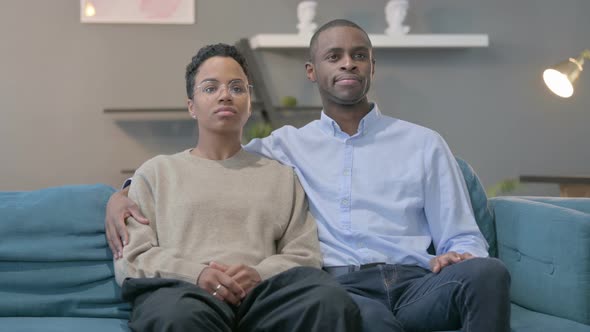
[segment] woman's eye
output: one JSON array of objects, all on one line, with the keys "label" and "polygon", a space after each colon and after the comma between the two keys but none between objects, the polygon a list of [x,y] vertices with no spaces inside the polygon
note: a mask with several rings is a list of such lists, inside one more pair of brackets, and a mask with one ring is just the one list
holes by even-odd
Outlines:
[{"label": "woman's eye", "polygon": [[205,93],[212,93],[216,92],[217,88],[214,86],[207,86],[209,87],[204,87],[203,90]]},{"label": "woman's eye", "polygon": [[231,86],[231,91],[235,93],[241,93],[245,90],[242,87],[238,86],[233,86],[232,88]]}]

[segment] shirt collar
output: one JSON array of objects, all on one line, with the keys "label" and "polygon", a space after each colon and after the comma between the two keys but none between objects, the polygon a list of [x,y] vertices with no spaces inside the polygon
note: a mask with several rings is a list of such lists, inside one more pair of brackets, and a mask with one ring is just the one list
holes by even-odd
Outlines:
[{"label": "shirt collar", "polygon": [[[359,127],[357,131],[357,135],[362,135],[368,132],[372,126],[378,122],[380,117],[381,117],[381,113],[376,103],[372,103],[372,107],[371,111],[364,116],[359,123]],[[335,136],[339,134],[343,133],[340,128],[339,125],[322,110],[321,115],[319,122],[320,129],[330,135]]]}]

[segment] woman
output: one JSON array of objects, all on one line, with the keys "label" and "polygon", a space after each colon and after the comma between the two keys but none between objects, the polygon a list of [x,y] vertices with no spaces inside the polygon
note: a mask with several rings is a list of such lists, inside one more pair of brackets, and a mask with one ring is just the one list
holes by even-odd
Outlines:
[{"label": "woman", "polygon": [[185,70],[189,112],[198,124],[198,143],[194,148],[169,156],[158,156],[144,163],[134,175],[129,194],[150,221],[149,225],[141,224],[131,217],[127,219],[129,230],[129,243],[124,247],[123,258],[115,261],[117,282],[123,287],[123,297],[134,305],[129,327],[136,331],[325,331],[360,330],[358,309],[343,289],[319,268],[321,263],[315,222],[309,213],[305,194],[292,169],[270,160],[243,151],[240,145],[243,127],[251,113],[250,96],[251,87],[245,60],[233,46],[219,44],[202,47]]}]

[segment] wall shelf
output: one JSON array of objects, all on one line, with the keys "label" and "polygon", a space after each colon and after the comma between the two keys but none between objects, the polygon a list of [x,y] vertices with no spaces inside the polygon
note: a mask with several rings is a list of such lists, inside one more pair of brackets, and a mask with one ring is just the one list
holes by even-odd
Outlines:
[{"label": "wall shelf", "polygon": [[[486,34],[410,34],[398,37],[389,36],[384,34],[368,34],[374,48],[381,49],[410,48],[484,48],[489,46],[489,36]],[[293,34],[258,34],[249,39],[250,45],[252,49],[264,50],[297,49],[308,49],[310,37]]]},{"label": "wall shelf", "polygon": [[163,107],[159,108],[108,108],[103,110],[103,113],[107,114],[115,120],[124,121],[143,120],[141,121],[176,120],[192,120],[186,107]]},{"label": "wall shelf", "polygon": [[163,107],[161,108],[154,107],[150,108],[108,108],[103,110],[104,113],[111,114],[125,114],[146,113],[173,113],[188,112],[186,107]]},{"label": "wall shelf", "polygon": [[[103,110],[103,113],[108,114],[115,120],[189,120],[194,121],[189,115],[186,107],[148,107],[144,108],[108,108]],[[285,106],[272,106],[274,111],[280,112],[301,113],[299,112],[309,113],[320,112],[323,106],[301,105],[291,107]],[[254,101],[252,103],[252,108],[253,112],[261,112],[264,110],[264,106],[262,102]]]}]

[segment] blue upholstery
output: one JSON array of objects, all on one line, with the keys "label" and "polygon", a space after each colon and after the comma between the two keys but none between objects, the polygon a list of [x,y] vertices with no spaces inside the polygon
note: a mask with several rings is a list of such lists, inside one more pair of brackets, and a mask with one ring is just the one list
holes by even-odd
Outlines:
[{"label": "blue upholstery", "polygon": [[590,203],[590,199],[532,199],[511,197],[501,198],[491,200],[496,214],[499,258],[505,263],[511,273],[512,281],[511,298],[514,303],[532,310],[569,319],[590,325],[590,213],[586,212]]},{"label": "blue upholstery", "polygon": [[478,226],[488,242],[490,255],[500,258],[506,265],[511,275],[511,293],[512,309],[511,326],[513,331],[583,331],[590,332],[590,198],[540,197],[498,197],[487,200],[485,191],[473,169],[462,159],[456,158],[465,180]]},{"label": "blue upholstery", "polygon": [[82,332],[129,332],[126,319],[89,318],[57,317],[0,317],[0,331],[21,332],[32,332],[36,331],[51,332],[79,331]]},{"label": "blue upholstery", "polygon": [[114,188],[103,185],[67,186],[28,192],[0,192],[0,280],[0,317],[47,316],[93,317],[127,319],[130,307],[120,299],[120,288],[115,284],[112,256],[106,242],[104,227],[105,205]]},{"label": "blue upholstery", "polygon": [[511,308],[511,330],[521,332],[586,332],[590,331],[590,325],[583,324],[570,320],[529,310],[512,303]]}]

